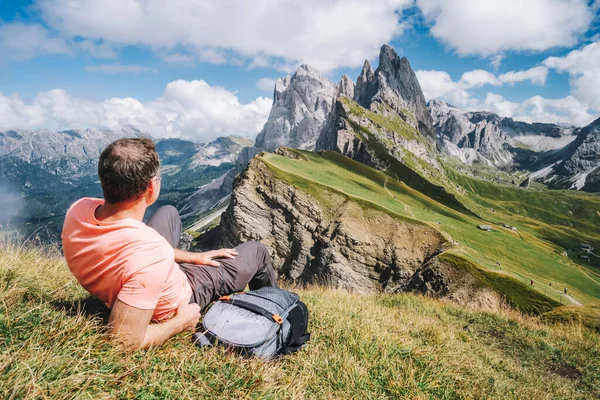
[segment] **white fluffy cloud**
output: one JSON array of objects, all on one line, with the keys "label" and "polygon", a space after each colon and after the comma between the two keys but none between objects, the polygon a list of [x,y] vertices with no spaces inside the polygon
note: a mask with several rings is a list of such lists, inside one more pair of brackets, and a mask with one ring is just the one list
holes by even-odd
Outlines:
[{"label": "white fluffy cloud", "polygon": [[351,67],[360,66],[365,59],[376,55],[381,45],[402,34],[405,27],[399,16],[403,9],[412,6],[414,0],[383,0],[366,2],[362,0],[311,0],[297,1],[257,0],[249,2],[245,0],[202,1],[194,0],[85,0],[38,0],[37,4],[42,16],[52,29],[64,36],[100,40],[111,45],[145,45],[159,51],[185,49],[185,54],[193,56],[198,60],[217,64],[241,59],[252,65],[264,64],[265,60],[271,65],[286,67],[290,63],[307,63],[323,71],[345,66]]},{"label": "white fluffy cloud", "polygon": [[[453,81],[447,72],[434,70],[424,71],[416,71],[420,84],[427,99],[435,98],[446,101],[467,110],[487,110],[503,116],[529,122],[567,123],[577,126],[584,126],[593,121],[595,114],[600,113],[600,45],[594,42],[580,50],[571,51],[566,57],[552,57],[545,60],[542,65],[521,71],[510,71],[497,76],[487,71],[479,70],[465,72],[458,81]],[[547,99],[540,96],[534,96],[521,102],[513,102],[496,93],[489,92],[483,100],[474,97],[470,89],[481,87],[486,85],[498,87],[524,81],[529,81],[534,84],[545,85],[550,67],[571,74],[571,83],[572,95],[557,99]]]},{"label": "white fluffy cloud", "polygon": [[549,57],[543,63],[547,66],[555,69],[560,72],[567,72],[571,77],[571,90],[574,97],[587,106],[600,113],[600,40],[587,45],[580,50],[574,50],[564,57]]},{"label": "white fluffy cloud", "polygon": [[41,54],[65,54],[71,51],[70,47],[64,39],[56,35],[50,34],[45,28],[38,24],[26,24],[19,22],[0,25],[0,60],[9,56],[20,59],[26,59]]},{"label": "white fluffy cloud", "polygon": [[476,70],[465,72],[457,82],[453,81],[448,73],[444,71],[430,70],[417,70],[416,74],[422,89],[427,99],[433,98],[446,100],[458,106],[467,107],[474,104],[471,94],[468,90],[486,85],[497,86],[501,86],[505,84],[513,84],[517,82],[526,81],[536,84],[541,85],[545,84],[548,72],[548,68],[541,66],[522,71],[511,71],[497,76],[485,70]]},{"label": "white fluffy cloud", "polygon": [[31,101],[25,101],[16,95],[7,96],[0,93],[0,130],[41,128],[60,129],[87,127],[118,129],[129,126],[157,137],[180,137],[200,141],[210,140],[223,135],[237,134],[254,137],[263,127],[271,107],[271,99],[260,97],[250,103],[242,104],[234,94],[220,87],[213,87],[201,80],[188,81],[179,80],[168,83],[162,96],[149,102],[142,102],[134,98],[113,98],[100,102],[74,97],[63,90],[57,89],[40,93]]},{"label": "white fluffy cloud", "polygon": [[513,84],[517,82],[530,80],[532,84],[544,85],[548,74],[548,68],[543,66],[539,66],[523,71],[513,71],[502,74],[497,77],[502,83]]},{"label": "white fluffy cloud", "polygon": [[416,0],[427,21],[432,24],[430,31],[433,36],[447,44],[462,55],[472,54],[484,56],[491,56],[509,50],[521,50],[541,51],[555,47],[576,45],[579,38],[588,28],[594,17],[596,5],[588,5],[588,0],[504,0],[500,1],[468,0]]},{"label": "white fluffy cloud", "polygon": [[476,104],[475,109],[490,111],[502,116],[511,117],[517,120],[532,122],[564,123],[576,126],[584,126],[592,122],[594,116],[590,114],[585,106],[572,96],[558,99],[546,99],[540,96],[534,96],[522,102],[513,102],[506,100],[503,96],[492,93],[488,93],[484,101]]}]

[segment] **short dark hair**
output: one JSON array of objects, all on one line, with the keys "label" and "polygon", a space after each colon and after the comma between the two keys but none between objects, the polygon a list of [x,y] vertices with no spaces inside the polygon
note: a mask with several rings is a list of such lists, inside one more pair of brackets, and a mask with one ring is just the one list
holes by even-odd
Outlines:
[{"label": "short dark hair", "polygon": [[123,138],[115,141],[106,147],[100,155],[98,166],[98,172],[104,196],[105,201],[109,203],[117,203],[139,199],[147,189],[151,179],[159,173],[160,163],[154,142],[148,138]]}]

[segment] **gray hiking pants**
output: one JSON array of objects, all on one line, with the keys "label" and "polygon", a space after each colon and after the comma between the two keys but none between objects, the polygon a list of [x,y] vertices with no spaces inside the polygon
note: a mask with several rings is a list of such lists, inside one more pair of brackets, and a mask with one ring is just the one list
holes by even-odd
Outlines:
[{"label": "gray hiking pants", "polygon": [[[272,266],[270,256],[265,246],[261,243],[254,241],[248,241],[236,247],[238,254],[234,259],[217,259],[220,265],[216,267],[183,263],[179,264],[181,269],[186,275],[192,288],[193,292],[190,302],[196,302],[202,309],[222,295],[243,291],[248,284],[251,291],[266,286],[278,287],[275,273]],[[146,224],[151,227],[164,237],[174,248],[178,247],[180,239],[182,226],[181,219],[175,207],[171,206],[161,206]]]}]

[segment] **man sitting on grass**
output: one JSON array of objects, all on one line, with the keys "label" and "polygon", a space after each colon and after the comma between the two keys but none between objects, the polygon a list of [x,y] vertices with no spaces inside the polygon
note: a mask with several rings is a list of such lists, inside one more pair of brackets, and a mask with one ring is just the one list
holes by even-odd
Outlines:
[{"label": "man sitting on grass", "polygon": [[108,146],[100,156],[98,168],[104,199],[84,198],[74,203],[67,212],[62,233],[64,253],[70,270],[82,286],[111,309],[110,326],[115,337],[129,348],[145,348],[162,344],[177,333],[195,327],[199,320],[201,309],[220,296],[244,290],[248,283],[251,290],[266,286],[278,286],[267,249],[258,242],[246,242],[233,249],[223,249],[200,253],[185,252],[177,249],[181,233],[181,219],[173,206],[160,206],[146,225],[142,222],[146,209],[158,199],[161,184],[159,158],[153,142],[147,138],[118,139]]}]

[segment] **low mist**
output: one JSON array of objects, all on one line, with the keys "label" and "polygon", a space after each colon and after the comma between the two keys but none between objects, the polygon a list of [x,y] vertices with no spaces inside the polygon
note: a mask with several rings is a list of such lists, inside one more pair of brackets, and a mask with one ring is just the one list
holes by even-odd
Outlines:
[{"label": "low mist", "polygon": [[15,217],[20,215],[23,209],[23,200],[18,190],[5,183],[0,183],[0,223],[3,226],[8,225]]}]

